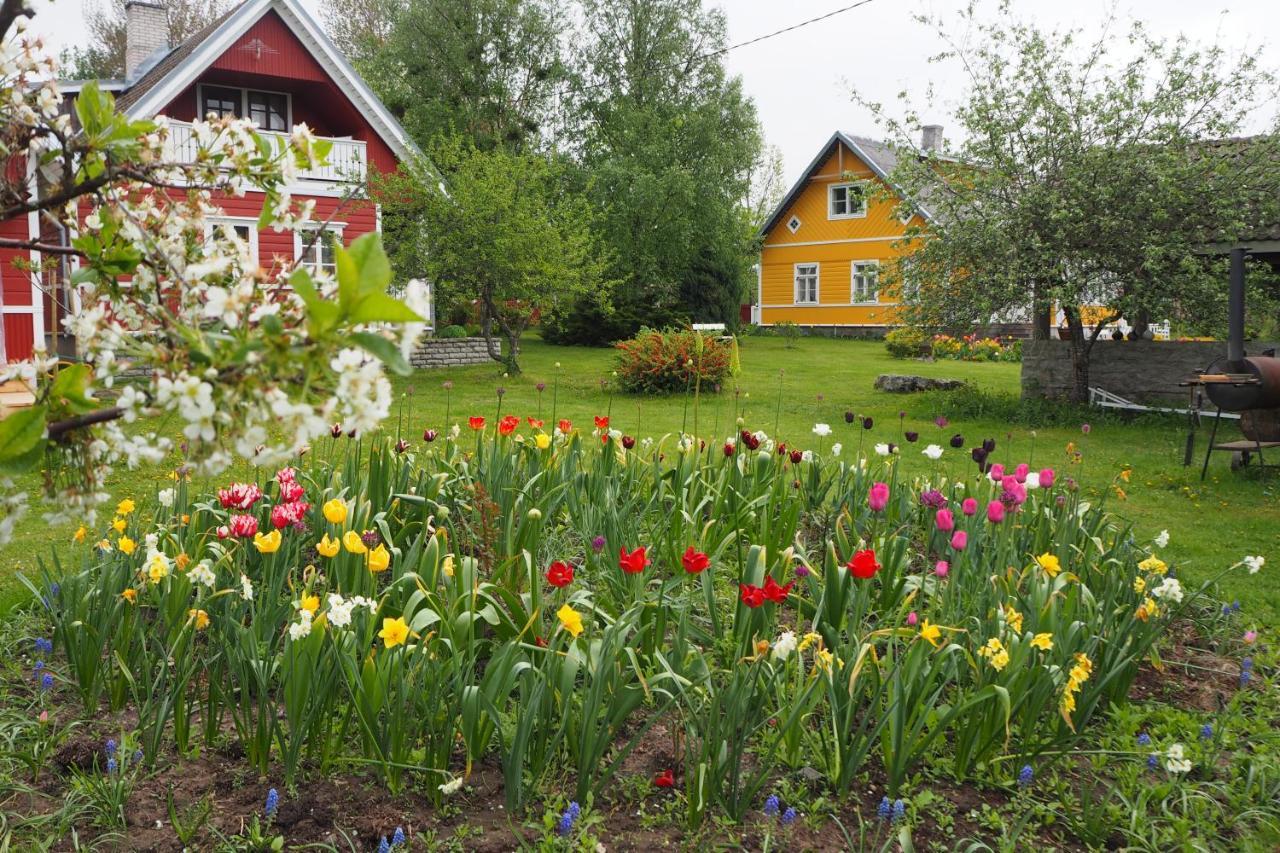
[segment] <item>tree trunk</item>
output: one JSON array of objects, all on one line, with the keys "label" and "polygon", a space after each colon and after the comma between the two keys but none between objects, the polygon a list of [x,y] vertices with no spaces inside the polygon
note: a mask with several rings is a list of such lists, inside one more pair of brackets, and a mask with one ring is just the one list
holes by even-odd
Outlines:
[{"label": "tree trunk", "polygon": [[1090,341],[1085,341],[1085,331],[1078,311],[1067,308],[1064,312],[1070,331],[1070,345],[1071,351],[1073,384],[1070,398],[1073,403],[1088,403],[1089,393],[1089,369]]},{"label": "tree trunk", "polygon": [[1046,340],[1050,339],[1051,313],[1051,305],[1041,297],[1042,287],[1038,284],[1033,284],[1031,289],[1033,296],[1032,309],[1033,313],[1032,322],[1032,340]]}]

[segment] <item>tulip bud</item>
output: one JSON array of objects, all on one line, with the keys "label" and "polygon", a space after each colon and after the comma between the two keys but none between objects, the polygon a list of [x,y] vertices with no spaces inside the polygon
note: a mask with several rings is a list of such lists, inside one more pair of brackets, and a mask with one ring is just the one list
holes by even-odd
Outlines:
[{"label": "tulip bud", "polygon": [[527,514],[527,518],[532,521],[537,521],[542,519],[542,512],[536,507],[528,510]]}]

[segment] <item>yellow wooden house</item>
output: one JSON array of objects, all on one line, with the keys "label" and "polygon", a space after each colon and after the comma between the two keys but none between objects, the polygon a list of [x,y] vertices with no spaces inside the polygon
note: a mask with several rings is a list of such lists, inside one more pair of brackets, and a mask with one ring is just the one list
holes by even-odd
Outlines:
[{"label": "yellow wooden house", "polygon": [[[882,271],[888,271],[904,249],[895,246],[911,224],[927,225],[929,213],[919,202],[903,199],[894,191],[889,178],[896,163],[897,151],[888,144],[836,131],[758,232],[762,241],[752,321],[766,326],[789,322],[806,327],[830,329],[835,334],[876,334],[897,322],[898,288],[882,286]],[[937,151],[941,142],[941,126],[925,126],[922,148]],[[875,191],[887,187],[889,194]]]}]

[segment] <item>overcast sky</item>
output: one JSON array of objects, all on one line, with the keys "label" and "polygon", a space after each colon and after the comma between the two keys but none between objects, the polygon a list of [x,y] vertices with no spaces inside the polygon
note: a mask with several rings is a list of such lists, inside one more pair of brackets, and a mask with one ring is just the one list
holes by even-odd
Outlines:
[{"label": "overcast sky", "polygon": [[[729,53],[725,59],[731,71],[744,77],[745,89],[756,102],[768,142],[782,150],[787,183],[791,183],[835,129],[871,136],[879,135],[870,116],[851,102],[849,90],[856,85],[865,97],[892,105],[900,91],[910,91],[926,119],[945,125],[965,86],[955,68],[927,62],[944,47],[912,18],[922,12],[952,19],[967,0],[875,0],[822,22]],[[1157,35],[1172,37],[1181,33],[1202,44],[1218,43],[1235,53],[1256,53],[1267,68],[1280,68],[1280,51],[1273,40],[1280,37],[1280,2],[1272,0],[1012,0],[1018,14],[1043,26],[1096,28],[1114,6],[1121,17],[1141,19]],[[742,42],[848,5],[853,0],[707,0],[728,12],[730,43]],[[55,50],[85,40],[80,0],[36,0],[35,29],[48,37]],[[924,94],[931,84],[936,98],[925,110]],[[302,0],[314,12],[316,0]],[[1266,32],[1276,33],[1268,42]]]}]

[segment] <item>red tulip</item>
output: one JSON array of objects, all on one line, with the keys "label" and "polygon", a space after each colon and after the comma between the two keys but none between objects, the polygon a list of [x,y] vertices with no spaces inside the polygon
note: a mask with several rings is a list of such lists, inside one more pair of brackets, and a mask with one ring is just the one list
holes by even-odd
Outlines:
[{"label": "red tulip", "polygon": [[572,422],[566,419],[562,419],[558,421],[558,428],[562,434],[568,434],[572,428]]},{"label": "red tulip", "polygon": [[762,593],[765,599],[776,604],[781,604],[785,602],[790,591],[794,585],[794,581],[788,583],[784,585],[780,585],[771,577],[766,577]]},{"label": "red tulip", "polygon": [[654,776],[653,783],[656,787],[663,788],[673,788],[675,784],[673,773],[671,769],[667,769]]},{"label": "red tulip", "polygon": [[531,428],[536,429],[541,429],[544,425],[544,421],[528,416],[527,420]]},{"label": "red tulip", "polygon": [[562,588],[572,583],[574,576],[574,570],[572,566],[562,561],[556,561],[551,564],[546,573],[546,577],[548,581],[553,587]]},{"label": "red tulip", "polygon": [[855,578],[864,580],[872,578],[883,567],[878,563],[874,550],[867,549],[856,552],[847,565],[848,568]]},{"label": "red tulip", "polygon": [[427,442],[434,442],[438,436],[438,431],[429,428],[423,431],[423,440]]},{"label": "red tulip", "polygon": [[621,442],[624,448],[629,450],[635,447],[636,439],[629,435],[624,435],[621,440]]},{"label": "red tulip", "polygon": [[622,570],[627,573],[636,574],[640,573],[651,563],[647,557],[645,547],[638,547],[633,551],[628,553],[625,548],[620,548],[619,559],[619,565]]},{"label": "red tulip", "polygon": [[730,442],[726,442],[723,447],[723,452],[725,457],[732,457],[735,452],[735,446]]},{"label": "red tulip", "polygon": [[485,418],[481,416],[473,416],[469,418],[469,425],[471,429],[478,431],[483,430],[485,426]]},{"label": "red tulip", "polygon": [[518,417],[511,415],[507,415],[500,420],[498,428],[499,434],[504,436],[512,434],[518,426],[520,422]]},{"label": "red tulip", "polygon": [[803,452],[799,450],[792,450],[789,457],[791,462],[794,464],[799,464],[803,459]]},{"label": "red tulip", "polygon": [[765,592],[763,588],[747,584],[740,584],[740,597],[743,604],[752,609],[757,608],[763,605],[765,601]]},{"label": "red tulip", "polygon": [[595,416],[594,419],[595,426],[599,429],[604,430],[608,429],[610,420],[608,416],[600,417],[602,416]]},{"label": "red tulip", "polygon": [[696,551],[691,545],[686,551],[682,557],[682,563],[685,570],[688,574],[697,574],[707,569],[710,565],[709,556],[702,552]]}]

